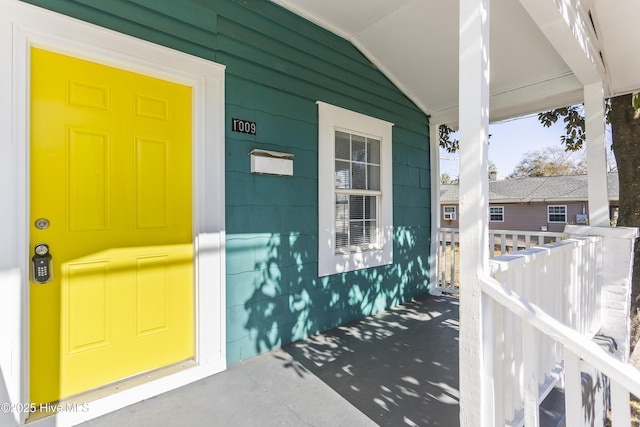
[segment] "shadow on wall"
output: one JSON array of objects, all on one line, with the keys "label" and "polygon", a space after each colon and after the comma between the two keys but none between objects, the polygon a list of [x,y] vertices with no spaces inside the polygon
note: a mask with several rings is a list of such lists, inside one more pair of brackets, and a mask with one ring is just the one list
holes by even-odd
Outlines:
[{"label": "shadow on wall", "polygon": [[[376,313],[409,300],[428,291],[428,230],[400,227],[394,232],[394,265],[385,266],[318,278],[317,274],[316,251],[307,249],[316,245],[315,237],[311,247],[307,237],[296,233],[284,234],[271,234],[267,242],[266,255],[255,261],[252,294],[245,302],[244,307],[247,318],[244,328],[255,338],[255,353],[262,353],[362,317]],[[422,248],[415,244],[419,238],[418,233],[426,234],[421,240],[427,242]]]},{"label": "shadow on wall", "polygon": [[299,376],[315,375],[380,426],[420,426],[427,425],[452,426],[459,425],[458,312],[458,303],[457,299],[426,296],[415,301],[394,308],[386,312],[338,327],[322,334],[286,346],[282,349],[293,357],[293,361],[283,361],[285,366],[296,370]]}]

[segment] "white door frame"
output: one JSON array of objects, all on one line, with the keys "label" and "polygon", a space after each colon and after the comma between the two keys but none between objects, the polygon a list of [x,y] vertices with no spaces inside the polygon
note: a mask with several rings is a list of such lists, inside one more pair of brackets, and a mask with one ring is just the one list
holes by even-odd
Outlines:
[{"label": "white door frame", "polygon": [[[0,180],[4,180],[0,195],[5,206],[15,209],[0,209],[0,285],[4,296],[9,296],[9,301],[0,308],[15,307],[11,312],[0,313],[0,323],[9,328],[9,333],[0,336],[0,364],[0,397],[16,403],[29,402],[29,227],[29,53],[32,46],[179,83],[193,88],[193,219],[195,299],[195,366],[93,401],[78,411],[62,412],[28,424],[57,426],[77,424],[226,369],[225,257],[224,130],[224,66],[55,13],[14,0],[0,0],[0,100]],[[24,422],[27,414],[13,413],[16,426]]]}]

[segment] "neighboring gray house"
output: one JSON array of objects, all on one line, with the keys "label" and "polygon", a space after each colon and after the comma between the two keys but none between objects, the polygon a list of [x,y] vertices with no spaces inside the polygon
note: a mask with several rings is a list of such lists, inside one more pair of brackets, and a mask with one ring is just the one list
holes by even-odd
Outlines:
[{"label": "neighboring gray house", "polygon": [[[506,180],[489,181],[490,208],[490,229],[533,231],[548,231],[557,232],[562,231],[567,224],[588,224],[588,206],[587,175],[570,175],[566,176],[537,177]],[[458,184],[441,185],[440,200],[440,227],[459,228],[459,201]],[[611,219],[616,220],[618,215],[619,187],[617,172],[608,173],[608,193]]]}]

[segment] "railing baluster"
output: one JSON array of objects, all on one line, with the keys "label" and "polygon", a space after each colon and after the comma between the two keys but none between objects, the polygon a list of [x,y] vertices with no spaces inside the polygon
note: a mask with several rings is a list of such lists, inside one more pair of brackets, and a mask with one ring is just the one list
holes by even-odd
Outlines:
[{"label": "railing baluster", "polygon": [[446,274],[445,276],[446,268],[446,232],[442,230],[440,234],[439,257],[439,261],[438,265],[441,270],[440,278],[440,287],[445,289],[446,285]]},{"label": "railing baluster", "polygon": [[617,382],[611,381],[611,401],[612,423],[612,427],[626,427],[631,425],[630,414],[630,396],[629,392],[618,384]]},{"label": "railing baluster", "polygon": [[571,351],[565,347],[564,350],[565,389],[565,408],[567,420],[567,426],[578,426],[582,425],[583,419],[581,382],[580,358]]},{"label": "railing baluster", "polygon": [[456,278],[455,276],[456,254],[456,232],[452,230],[451,234],[450,255],[450,289],[453,291],[455,288],[455,282]]},{"label": "railing baluster", "polygon": [[490,257],[494,256],[495,248],[495,233],[491,231],[489,231],[489,251]]},{"label": "railing baluster", "polygon": [[514,318],[513,313],[505,310],[504,317],[506,321],[503,323],[504,335],[504,346],[502,350],[503,358],[503,363],[502,368],[504,371],[504,396],[503,400],[504,404],[504,411],[503,415],[505,420],[509,420],[513,418],[514,396],[513,384],[515,375],[514,368],[515,363],[513,359],[513,322]]},{"label": "railing baluster", "polygon": [[483,385],[482,392],[484,396],[484,400],[483,404],[487,406],[486,417],[482,421],[488,425],[496,425],[498,420],[496,420],[497,408],[498,403],[495,401],[499,399],[494,392],[496,380],[496,374],[495,355],[500,353],[495,352],[499,332],[494,327],[495,301],[487,296],[483,295],[481,303],[482,305],[482,337],[483,341],[482,345],[484,357],[482,366],[484,378],[491,379],[494,381],[485,381]]},{"label": "railing baluster", "polygon": [[522,323],[523,355],[524,388],[523,392],[524,402],[524,412],[525,426],[530,427],[539,427],[540,420],[539,417],[539,406],[540,402],[539,395],[539,380],[536,367],[538,347],[537,339],[534,328],[523,320]]},{"label": "railing baluster", "polygon": [[[493,357],[494,361],[494,374],[495,378],[494,382],[496,390],[494,394],[495,413],[499,417],[504,414],[505,400],[506,381],[504,361],[504,349],[506,345],[505,340],[505,332],[504,328],[494,328],[494,353]],[[504,325],[508,310],[503,306],[493,301],[494,313],[493,321],[495,325]]]},{"label": "railing baluster", "polygon": [[[516,387],[516,403],[513,409],[518,410],[522,409],[520,402],[524,402],[525,394],[524,384],[526,384],[526,378],[524,372],[524,362],[525,356],[523,349],[524,332],[522,328],[522,322],[519,322],[517,316],[513,315],[514,333],[514,347],[515,369],[515,380],[519,387]],[[511,279],[513,283],[513,290],[520,295],[524,295],[524,290],[527,286],[527,278],[526,270],[527,265],[523,264],[513,270]]]}]

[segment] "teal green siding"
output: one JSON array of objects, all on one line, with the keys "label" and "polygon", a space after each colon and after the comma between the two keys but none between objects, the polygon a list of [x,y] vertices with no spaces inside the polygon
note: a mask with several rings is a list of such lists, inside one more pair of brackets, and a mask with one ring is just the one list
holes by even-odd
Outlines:
[{"label": "teal green siding", "polygon": [[[406,301],[428,291],[430,232],[430,180],[427,118],[350,43],[266,0],[29,0],[34,4],[226,65],[226,122],[227,342],[227,361],[232,363]],[[318,255],[318,124],[316,104],[318,100],[393,122],[394,236],[394,265],[321,278],[317,277]],[[251,175],[248,152],[255,148],[294,153],[294,175],[290,177]],[[257,132],[254,136],[231,132],[231,117],[257,122]]]}]

